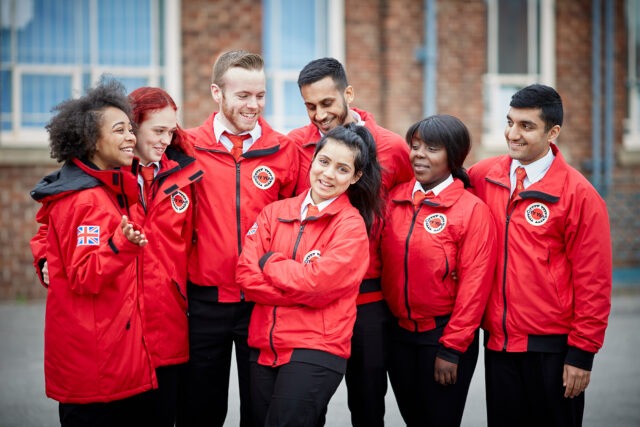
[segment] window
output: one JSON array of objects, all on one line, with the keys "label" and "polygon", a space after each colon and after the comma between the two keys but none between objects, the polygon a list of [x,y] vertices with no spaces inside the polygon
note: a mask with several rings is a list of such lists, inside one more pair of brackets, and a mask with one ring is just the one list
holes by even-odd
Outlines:
[{"label": "window", "polygon": [[344,55],[344,7],[343,0],[264,0],[263,46],[267,79],[267,91],[265,117],[272,127],[284,133],[308,123],[308,117],[297,84],[298,73],[307,63],[314,59],[327,56],[334,57],[342,62]]},{"label": "window", "polygon": [[628,44],[628,77],[629,81],[628,88],[629,115],[625,121],[625,131],[623,141],[623,147],[624,155],[619,156],[620,161],[624,163],[633,160],[634,164],[640,162],[640,51],[640,5],[638,0],[628,0],[627,4]]},{"label": "window", "polygon": [[179,74],[169,73],[165,64],[177,60],[175,38],[179,36],[179,12],[179,0],[0,0],[0,147],[44,147],[48,138],[44,127],[51,117],[51,108],[63,100],[83,94],[85,89],[95,84],[102,74],[108,74],[123,82],[129,91],[143,85],[163,86],[179,97]]},{"label": "window", "polygon": [[484,117],[483,148],[491,151],[504,150],[504,139],[503,135],[510,99],[514,92],[532,83],[543,83],[554,87],[555,73],[555,0],[488,0],[488,72],[484,77]]}]

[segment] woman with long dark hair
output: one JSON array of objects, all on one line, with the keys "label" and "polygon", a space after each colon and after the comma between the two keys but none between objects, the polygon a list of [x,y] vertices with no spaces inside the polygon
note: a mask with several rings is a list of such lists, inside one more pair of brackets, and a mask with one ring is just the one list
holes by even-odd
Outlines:
[{"label": "woman with long dark hair", "polygon": [[237,269],[237,280],[247,299],[256,302],[251,318],[248,342],[252,350],[250,370],[254,424],[262,426],[317,426],[323,424],[326,406],[343,378],[350,349],[359,286],[368,266],[368,234],[381,212],[379,194],[381,182],[374,141],[369,131],[363,126],[347,125],[335,128],[326,134],[317,145],[310,169],[311,189],[296,197],[272,203],[263,210],[247,235]]}]

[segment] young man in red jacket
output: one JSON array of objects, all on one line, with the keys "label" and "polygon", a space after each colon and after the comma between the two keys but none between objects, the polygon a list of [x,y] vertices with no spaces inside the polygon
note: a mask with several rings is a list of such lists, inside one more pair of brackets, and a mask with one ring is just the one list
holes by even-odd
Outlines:
[{"label": "young man in red jacket", "polygon": [[594,355],[602,345],[609,315],[612,273],[612,253],[607,209],[604,201],[584,176],[568,165],[554,142],[560,133],[563,119],[562,100],[552,87],[534,84],[519,91],[512,96],[505,134],[509,155],[483,160],[469,170],[473,191],[489,206],[496,221],[498,236],[498,260],[494,281],[482,325],[485,332],[485,366],[488,420],[489,426],[581,426],[584,406],[584,392],[589,383]]},{"label": "young man in red jacket", "polygon": [[298,172],[298,150],[288,137],[273,130],[261,116],[265,104],[266,82],[263,60],[259,55],[241,51],[231,51],[222,54],[213,66],[211,93],[220,110],[214,113],[200,126],[186,131],[193,137],[196,158],[204,172],[203,178],[196,186],[196,199],[195,244],[188,268],[188,286],[190,357],[185,411],[179,418],[179,425],[222,426],[226,417],[231,354],[234,343],[239,378],[241,426],[250,426],[248,378],[249,354],[247,343],[248,325],[253,304],[246,301],[235,279],[236,262],[241,251],[244,237],[262,209],[269,203],[293,195]]},{"label": "young man in red jacket", "polygon": [[[383,169],[381,197],[385,197],[389,190],[399,183],[408,181],[414,177],[409,160],[409,150],[402,137],[378,125],[370,113],[350,106],[354,99],[354,88],[348,84],[346,73],[341,63],[334,58],[322,58],[309,62],[299,74],[298,85],[311,123],[288,134],[301,148],[300,171],[296,192],[300,194],[309,188],[309,170],[316,145],[322,136],[337,126],[353,123],[365,126],[373,135],[376,145],[378,160]],[[370,235],[370,257],[369,268],[361,285],[357,303],[357,314],[352,341],[352,351],[345,376],[348,392],[348,401],[353,426],[375,427],[384,425],[385,397],[387,386],[386,351],[390,313],[383,299],[380,284],[381,265],[379,251],[379,232],[373,231]]]}]

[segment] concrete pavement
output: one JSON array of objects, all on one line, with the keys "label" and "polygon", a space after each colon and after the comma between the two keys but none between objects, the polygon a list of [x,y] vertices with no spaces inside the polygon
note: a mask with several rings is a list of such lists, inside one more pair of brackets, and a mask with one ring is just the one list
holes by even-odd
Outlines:
[{"label": "concrete pavement", "polygon": [[[0,427],[48,427],[59,426],[57,410],[57,403],[47,398],[44,393],[43,364],[43,333],[44,301],[22,303],[0,303]],[[604,347],[596,357],[590,385],[587,391],[584,427],[640,427],[640,363],[638,355],[640,348],[640,293],[634,292],[627,294],[616,292]],[[486,425],[484,402],[483,362],[481,358],[478,363],[469,395],[462,425],[466,427],[480,427]],[[346,389],[343,382],[330,402],[326,426],[331,427],[350,426],[346,398]],[[225,426],[238,426],[238,393],[234,374],[233,385],[230,391],[230,406]],[[387,402],[386,426],[393,427],[403,425],[390,387]]]}]

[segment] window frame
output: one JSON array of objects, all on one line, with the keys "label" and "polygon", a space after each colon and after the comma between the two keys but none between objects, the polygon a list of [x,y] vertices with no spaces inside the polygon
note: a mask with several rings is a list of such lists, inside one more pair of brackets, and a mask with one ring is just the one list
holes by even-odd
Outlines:
[{"label": "window frame", "polygon": [[[498,31],[499,27],[498,16],[498,0],[487,0],[487,31],[488,41],[487,45],[488,71],[483,77],[484,106],[483,125],[483,132],[481,142],[482,150],[487,157],[506,151],[504,140],[504,128],[506,124],[506,118],[504,112],[508,107],[501,98],[501,87],[514,87],[521,88],[534,83],[540,83],[555,87],[556,69],[555,44],[556,40],[556,13],[555,0],[528,0],[528,42],[529,72],[522,74],[498,74]],[[531,71],[537,67],[539,72]],[[539,18],[537,12],[539,6]]]},{"label": "window frame", "polygon": [[638,49],[640,49],[640,34],[638,34],[640,23],[640,2],[637,0],[627,0],[626,2],[627,36],[627,74],[628,83],[627,86],[628,108],[628,116],[624,120],[624,131],[622,141],[622,146],[618,158],[622,165],[640,164],[640,123],[637,122],[640,117],[640,71],[638,68]]},{"label": "window frame", "polygon": [[[274,68],[270,65],[274,62],[265,57],[265,69],[269,91],[267,95],[270,99],[273,111],[264,117],[271,127],[286,134],[293,129],[286,126],[285,101],[285,85],[292,82],[296,83],[300,70]],[[344,64],[345,51],[344,0],[315,0],[327,2],[326,28],[317,30],[319,34],[327,35],[326,50],[326,56],[335,58]],[[273,34],[280,31],[281,26],[273,23],[264,22],[265,28]],[[301,126],[307,123],[308,119],[305,113],[305,122]],[[299,104],[303,104],[302,99]]]},{"label": "window frame", "polygon": [[[44,127],[37,129],[22,126],[23,111],[22,100],[22,92],[23,80],[26,75],[47,75],[66,76],[71,79],[71,92],[68,98],[80,96],[84,91],[84,76],[88,73],[91,82],[96,83],[100,76],[105,73],[119,77],[139,77],[147,79],[150,86],[160,86],[163,78],[165,88],[180,106],[182,102],[182,92],[180,38],[180,0],[149,0],[151,4],[149,20],[156,23],[161,1],[165,9],[163,17],[164,38],[160,44],[158,26],[150,25],[152,49],[152,64],[146,67],[128,67],[99,65],[96,56],[97,47],[95,37],[91,37],[90,61],[89,65],[80,63],[59,65],[53,64],[36,64],[18,63],[16,56],[17,31],[15,25],[12,25],[12,55],[7,66],[2,66],[2,70],[10,72],[11,110],[6,114],[11,115],[11,130],[0,130],[0,153],[4,153],[0,158],[15,161],[15,152],[22,152],[26,149],[44,149],[48,147],[48,135]],[[97,4],[92,0],[87,18],[93,23],[93,28],[97,27]],[[157,54],[161,52],[159,44],[164,47],[163,51],[165,66],[160,66]],[[20,0],[8,0],[14,2]]]}]

